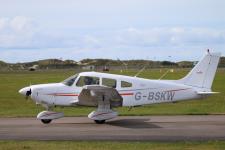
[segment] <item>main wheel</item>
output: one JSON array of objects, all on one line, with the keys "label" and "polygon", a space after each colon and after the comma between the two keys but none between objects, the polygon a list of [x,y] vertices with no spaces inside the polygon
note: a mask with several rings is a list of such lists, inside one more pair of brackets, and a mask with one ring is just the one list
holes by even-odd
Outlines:
[{"label": "main wheel", "polygon": [[48,124],[53,120],[49,119],[41,119],[42,123],[47,124]]},{"label": "main wheel", "polygon": [[95,120],[94,119],[95,123],[100,124],[104,124],[105,122],[105,120]]}]

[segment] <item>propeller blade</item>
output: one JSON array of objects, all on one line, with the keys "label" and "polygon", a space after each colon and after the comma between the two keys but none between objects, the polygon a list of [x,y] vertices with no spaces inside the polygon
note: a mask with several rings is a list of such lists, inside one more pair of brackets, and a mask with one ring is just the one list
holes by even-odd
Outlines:
[{"label": "propeller blade", "polygon": [[30,90],[29,89],[26,93],[26,97],[24,98],[28,99],[28,97],[32,94],[31,87]]}]

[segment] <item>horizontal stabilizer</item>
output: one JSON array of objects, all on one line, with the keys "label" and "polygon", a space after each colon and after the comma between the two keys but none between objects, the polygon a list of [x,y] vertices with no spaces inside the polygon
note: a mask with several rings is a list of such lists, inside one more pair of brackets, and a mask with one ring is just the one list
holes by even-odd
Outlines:
[{"label": "horizontal stabilizer", "polygon": [[198,95],[208,95],[217,94],[221,92],[197,92]]}]

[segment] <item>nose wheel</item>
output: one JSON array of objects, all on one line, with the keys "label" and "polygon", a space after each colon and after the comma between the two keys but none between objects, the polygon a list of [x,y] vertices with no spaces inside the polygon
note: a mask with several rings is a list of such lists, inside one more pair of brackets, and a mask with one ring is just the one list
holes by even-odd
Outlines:
[{"label": "nose wheel", "polygon": [[49,124],[52,120],[50,119],[41,119],[41,122],[45,124]]},{"label": "nose wheel", "polygon": [[104,124],[105,122],[105,120],[95,120],[94,119],[95,123],[100,124]]}]

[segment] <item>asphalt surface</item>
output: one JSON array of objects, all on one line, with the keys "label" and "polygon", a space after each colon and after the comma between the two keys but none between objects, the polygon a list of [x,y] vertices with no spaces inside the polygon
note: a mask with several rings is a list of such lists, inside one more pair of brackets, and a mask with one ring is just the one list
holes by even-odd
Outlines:
[{"label": "asphalt surface", "polygon": [[115,119],[106,122],[106,124],[96,124],[91,120],[86,117],[67,117],[55,120],[51,123],[47,125],[43,124],[35,118],[0,118],[0,140],[114,140],[118,141],[122,140],[147,141],[178,141],[189,140],[193,141],[198,140],[198,141],[205,140],[225,140],[225,115],[218,115],[198,116],[194,115],[194,116],[135,116],[118,117]]}]

